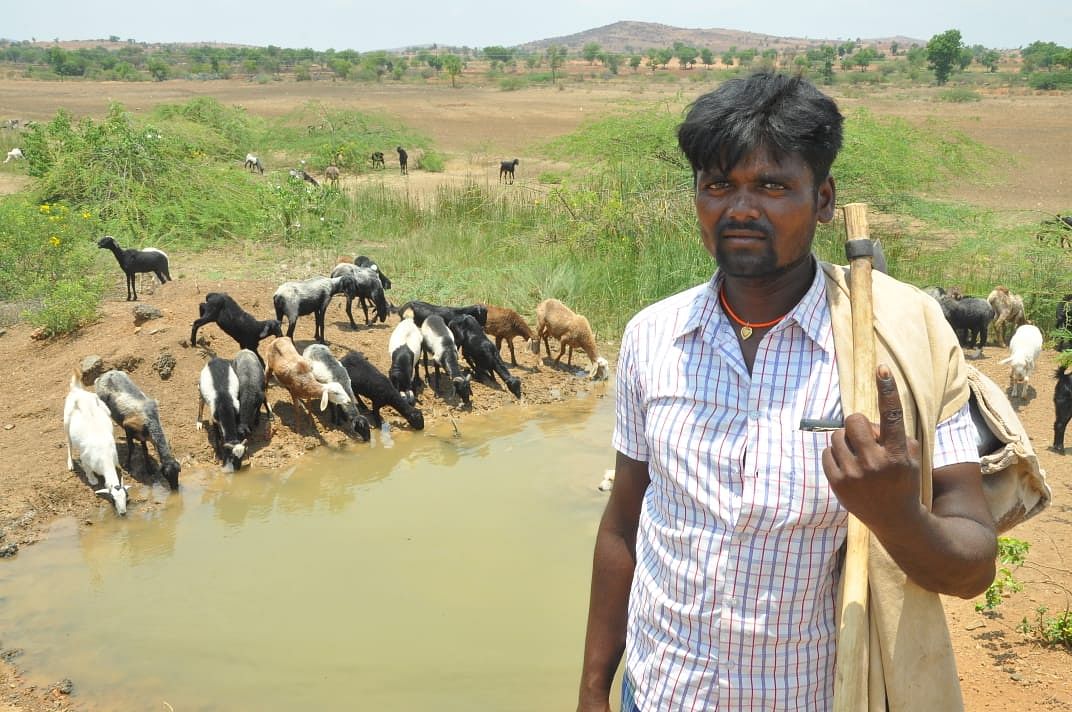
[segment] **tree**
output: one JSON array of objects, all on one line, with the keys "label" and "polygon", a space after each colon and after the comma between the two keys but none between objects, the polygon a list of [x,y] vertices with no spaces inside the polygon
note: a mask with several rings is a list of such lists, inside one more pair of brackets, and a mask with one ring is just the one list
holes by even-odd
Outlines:
[{"label": "tree", "polygon": [[669,63],[674,57],[674,52],[672,48],[664,48],[656,51],[657,59],[660,66],[667,68]]},{"label": "tree", "polygon": [[659,54],[657,49],[653,48],[649,48],[646,53],[646,56],[648,60],[649,66],[654,73],[658,64],[658,60]]},{"label": "tree", "polygon": [[619,67],[622,59],[621,55],[613,52],[602,53],[600,59],[612,75],[617,75],[619,71]]},{"label": "tree", "polygon": [[892,41],[890,47],[891,55],[897,56],[900,45],[897,41]]},{"label": "tree", "polygon": [[513,59],[514,53],[513,49],[500,46],[488,46],[483,49],[484,57],[493,63],[507,63]]},{"label": "tree", "polygon": [[547,62],[552,74],[552,83],[556,83],[556,71],[564,65],[567,53],[567,47],[556,45],[551,45],[546,51],[546,56]]},{"label": "tree", "polygon": [[632,54],[629,58],[629,66],[635,71],[633,72],[637,72],[642,62],[643,57],[639,54]]},{"label": "tree", "polygon": [[696,48],[688,46],[682,43],[675,43],[673,50],[674,55],[677,59],[682,69],[687,70],[694,64],[700,52]]},{"label": "tree", "polygon": [[589,42],[584,45],[582,49],[582,57],[592,65],[601,54],[601,48],[599,44],[595,42]]},{"label": "tree", "polygon": [[989,49],[991,50],[986,50],[977,57],[977,61],[990,72],[993,73],[997,71],[998,66],[1001,56],[997,50]]},{"label": "tree", "polygon": [[715,59],[712,51],[708,48],[703,48],[700,53],[700,58],[702,62],[706,68],[710,68],[714,63]]},{"label": "tree", "polygon": [[926,53],[928,65],[934,71],[937,84],[941,85],[945,84],[952,72],[954,67],[959,65],[961,54],[963,47],[960,30],[950,29],[943,33],[933,36],[926,46]]},{"label": "tree", "polygon": [[151,57],[148,62],[148,70],[155,81],[163,81],[167,79],[169,75],[169,68],[166,62],[157,57]]},{"label": "tree", "polygon": [[461,57],[455,54],[448,54],[441,58],[443,66],[451,79],[452,88],[456,86],[456,77],[461,74],[464,65]]},{"label": "tree", "polygon": [[870,64],[878,58],[878,52],[872,48],[868,47],[858,51],[853,57],[855,61],[855,65],[860,68],[861,71],[866,71]]},{"label": "tree", "polygon": [[1066,49],[1053,42],[1047,42],[1035,41],[1020,51],[1023,62],[1023,71],[1029,72],[1039,69],[1051,70],[1055,64],[1059,63],[1059,59]]}]

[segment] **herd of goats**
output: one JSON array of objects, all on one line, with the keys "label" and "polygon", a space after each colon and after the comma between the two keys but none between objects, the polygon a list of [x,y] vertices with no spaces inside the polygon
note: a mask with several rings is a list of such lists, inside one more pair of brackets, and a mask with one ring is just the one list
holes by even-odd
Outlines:
[{"label": "herd of goats", "polygon": [[[424,429],[424,416],[416,405],[423,384],[431,384],[429,360],[434,368],[434,391],[442,397],[471,406],[473,378],[498,388],[498,379],[516,399],[522,396],[522,380],[511,373],[500,353],[505,340],[513,367],[518,365],[513,340],[521,336],[534,354],[539,354],[541,340],[551,358],[550,337],[560,342],[555,364],[565,355],[571,366],[574,348],[584,351],[592,364],[587,375],[595,381],[608,378],[608,361],[599,354],[589,321],[556,299],[543,300],[536,309],[537,327],[534,331],[514,309],[485,304],[453,307],[412,300],[397,308],[388,302],[384,292],[393,285],[387,275],[369,257],[341,258],[329,275],[282,283],[273,294],[275,319],[258,320],[224,292],[207,293],[191,328],[189,345],[197,344],[197,330],[212,322],[237,343],[239,350],[232,359],[212,357],[200,371],[197,428],[208,424],[210,442],[226,473],[241,468],[249,440],[264,415],[273,417],[265,391],[271,378],[290,393],[298,429],[303,409],[317,427],[306,400],[314,400],[332,421],[362,440],[370,440],[372,427],[382,427],[381,408],[391,406],[415,430]],[[120,478],[112,421],[124,429],[127,445],[125,468],[129,473],[134,443],[140,442],[145,469],[150,469],[148,442],[152,440],[160,463],[160,473],[172,489],[177,489],[180,464],[170,451],[157,404],[123,371],[111,370],[96,378],[93,392],[81,388],[79,372],[72,375],[64,410],[68,470],[74,470],[72,452],[77,452],[88,482],[97,487],[99,475],[105,482],[96,492],[112,501],[118,514],[126,514],[128,486]],[[333,296],[345,295],[350,327],[358,329],[351,310],[355,299],[362,310],[366,327],[395,313],[400,318],[389,339],[390,368],[385,375],[356,350],[338,360],[325,343],[325,316]],[[104,236],[97,246],[111,251],[126,277],[128,301],[137,301],[136,275],[153,274],[162,284],[171,280],[167,254],[155,248],[123,249],[112,236]],[[315,317],[314,342],[299,353],[292,340],[298,319],[306,314]],[[258,346],[271,336],[263,357]],[[423,358],[424,380],[419,377]]]}]

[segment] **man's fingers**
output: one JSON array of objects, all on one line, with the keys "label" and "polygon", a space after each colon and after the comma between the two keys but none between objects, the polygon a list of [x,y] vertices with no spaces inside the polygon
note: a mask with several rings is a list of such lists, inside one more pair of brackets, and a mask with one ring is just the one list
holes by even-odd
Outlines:
[{"label": "man's fingers", "polygon": [[904,455],[906,451],[906,438],[902,405],[896,382],[891,371],[886,365],[882,363],[876,370],[876,377],[878,393],[879,428],[879,441],[891,455]]}]

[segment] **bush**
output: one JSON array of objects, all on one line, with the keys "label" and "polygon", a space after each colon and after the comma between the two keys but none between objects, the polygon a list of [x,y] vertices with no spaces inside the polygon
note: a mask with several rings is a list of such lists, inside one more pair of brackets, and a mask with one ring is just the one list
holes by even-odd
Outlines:
[{"label": "bush", "polygon": [[1029,86],[1038,90],[1072,90],[1072,70],[1065,71],[1043,72],[1036,72],[1031,75],[1028,80]]},{"label": "bush", "polygon": [[445,159],[443,155],[434,150],[428,149],[424,153],[420,158],[418,168],[428,172],[443,172],[445,169]]},{"label": "bush", "polygon": [[40,309],[27,312],[24,317],[34,325],[43,329],[50,337],[73,331],[94,321],[98,317],[100,299],[102,290],[99,285],[95,285],[87,280],[60,280],[44,298],[44,304]]},{"label": "bush", "polygon": [[976,102],[981,101],[982,97],[979,93],[971,89],[963,87],[957,87],[944,90],[939,93],[936,98],[938,101],[956,103]]},{"label": "bush", "polygon": [[522,89],[526,86],[526,82],[523,78],[511,76],[512,77],[506,77],[500,80],[499,85],[500,90],[505,91],[514,91]]}]

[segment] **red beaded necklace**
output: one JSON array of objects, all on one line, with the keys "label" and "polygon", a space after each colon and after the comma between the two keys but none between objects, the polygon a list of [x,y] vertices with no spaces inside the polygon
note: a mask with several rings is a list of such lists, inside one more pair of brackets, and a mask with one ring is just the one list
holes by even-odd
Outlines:
[{"label": "red beaded necklace", "polygon": [[769,321],[760,323],[754,323],[748,322],[740,318],[730,307],[724,293],[724,288],[719,289],[719,296],[720,302],[727,315],[736,323],[741,326],[740,331],[740,337],[742,341],[748,339],[752,334],[754,329],[771,327],[775,325],[785,318],[789,312],[779,317]]}]

